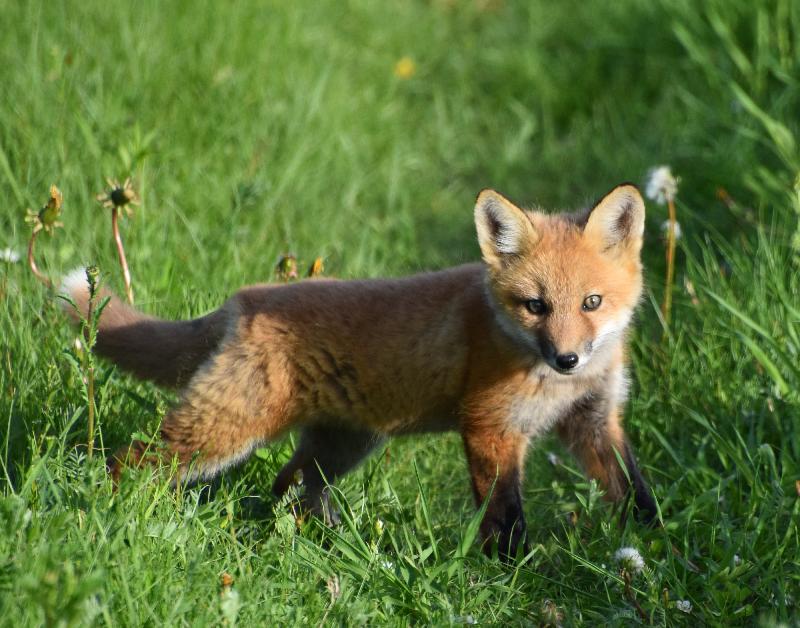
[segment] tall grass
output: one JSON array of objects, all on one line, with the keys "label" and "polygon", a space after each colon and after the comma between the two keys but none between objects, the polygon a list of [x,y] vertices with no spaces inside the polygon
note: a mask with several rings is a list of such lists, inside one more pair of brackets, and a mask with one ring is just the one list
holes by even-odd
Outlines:
[{"label": "tall grass", "polygon": [[[159,3],[149,0],[130,7],[95,2],[0,2],[0,199],[0,247],[24,248],[29,233],[22,218],[54,181],[64,193],[63,231],[37,242],[37,263],[52,278],[88,261],[115,270],[116,254],[104,213],[93,200],[107,175],[135,177],[143,203],[126,227],[126,256],[135,273],[137,306],[157,315],[189,318],[215,307],[240,284],[271,279],[279,256],[292,252],[304,268],[321,255],[327,274],[343,277],[395,275],[477,259],[470,208],[479,189],[492,185],[520,202],[567,209],[593,200],[624,179],[641,182],[650,166],[667,163],[682,180],[677,212],[681,222],[670,340],[662,344],[657,298],[663,293],[663,208],[649,204],[645,253],[649,290],[632,338],[632,392],[626,422],[665,519],[663,530],[645,530],[619,520],[556,442],[545,438],[529,456],[525,497],[533,554],[513,568],[485,559],[473,546],[476,520],[457,436],[399,438],[334,489],[345,523],[332,530],[268,497],[272,477],[292,452],[293,437],[259,450],[252,461],[211,486],[172,491],[163,479],[136,473],[114,493],[99,456],[85,456],[87,409],[83,381],[62,353],[76,339],[52,297],[20,264],[0,263],[0,472],[0,623],[17,625],[262,624],[624,624],[641,622],[612,556],[621,545],[642,553],[646,569],[632,580],[631,592],[651,623],[729,625],[793,621],[800,601],[798,527],[800,461],[798,226],[800,10],[792,0],[692,3],[681,0],[606,3],[474,2]],[[102,443],[112,448],[129,441],[132,433],[153,433],[174,395],[97,364],[94,387]],[[403,56],[413,60],[414,75],[401,79],[393,70]],[[108,280],[121,292],[121,276]]]}]

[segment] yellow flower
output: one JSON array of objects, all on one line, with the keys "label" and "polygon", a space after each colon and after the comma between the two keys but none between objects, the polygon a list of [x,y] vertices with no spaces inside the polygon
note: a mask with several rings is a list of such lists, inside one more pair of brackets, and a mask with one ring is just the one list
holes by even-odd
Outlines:
[{"label": "yellow flower", "polygon": [[416,66],[412,58],[408,56],[404,56],[397,61],[394,67],[394,73],[396,77],[403,80],[407,80],[413,77],[416,72]]},{"label": "yellow flower", "polygon": [[137,205],[141,202],[133,186],[129,176],[121,185],[116,179],[107,178],[106,180],[109,187],[107,190],[97,195],[96,198],[105,208],[125,208],[129,216],[132,212],[130,205]]},{"label": "yellow flower", "polygon": [[313,277],[321,275],[324,271],[323,259],[321,257],[317,257],[309,268],[307,273],[307,277]]}]

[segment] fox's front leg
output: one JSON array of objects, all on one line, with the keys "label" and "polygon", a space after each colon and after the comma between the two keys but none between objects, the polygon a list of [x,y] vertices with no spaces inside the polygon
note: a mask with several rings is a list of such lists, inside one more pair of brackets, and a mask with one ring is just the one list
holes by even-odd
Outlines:
[{"label": "fox's front leg", "polygon": [[[632,493],[634,498],[634,514],[637,520],[650,525],[656,523],[657,508],[648,485],[641,473],[621,425],[619,410],[615,404],[598,396],[589,396],[574,406],[570,414],[560,421],[558,428],[559,435],[571,452],[576,456],[589,477],[597,480],[606,491],[605,496],[609,501],[620,502]],[[619,463],[620,457],[626,468],[622,468]]]},{"label": "fox's front leg", "polygon": [[526,526],[522,507],[521,488],[521,477],[524,457],[529,439],[518,432],[508,431],[495,424],[466,426],[462,431],[475,499],[479,508],[490,493],[489,501],[481,527],[485,552],[490,555],[496,542],[499,555],[505,560],[515,557],[519,544],[523,542],[524,552],[528,551]]}]

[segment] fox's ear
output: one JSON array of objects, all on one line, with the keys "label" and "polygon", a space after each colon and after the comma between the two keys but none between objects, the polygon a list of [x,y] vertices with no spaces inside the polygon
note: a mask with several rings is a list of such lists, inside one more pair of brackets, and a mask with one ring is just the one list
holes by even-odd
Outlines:
[{"label": "fox's ear", "polygon": [[477,199],[474,213],[479,244],[485,261],[491,266],[500,266],[508,256],[519,255],[537,239],[534,227],[526,213],[494,190],[486,189],[481,192]]},{"label": "fox's ear", "polygon": [[598,202],[591,210],[584,231],[585,236],[597,242],[604,251],[615,249],[620,250],[624,249],[638,254],[641,248],[644,229],[645,209],[643,199],[637,187],[632,184],[623,184],[616,187]]}]

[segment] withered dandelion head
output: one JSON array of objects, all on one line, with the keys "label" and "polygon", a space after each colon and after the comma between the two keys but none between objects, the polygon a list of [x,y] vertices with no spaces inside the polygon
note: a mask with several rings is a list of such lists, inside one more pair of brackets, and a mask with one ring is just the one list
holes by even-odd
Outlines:
[{"label": "withered dandelion head", "polygon": [[224,571],[221,577],[221,584],[223,589],[230,588],[234,583],[234,579],[231,575]]},{"label": "withered dandelion head", "polygon": [[321,275],[324,271],[323,259],[321,257],[317,257],[314,261],[309,268],[307,273],[307,277],[315,277]]},{"label": "withered dandelion head", "polygon": [[27,209],[26,222],[32,225],[34,234],[40,231],[45,231],[51,234],[57,227],[63,227],[63,223],[58,220],[61,214],[63,199],[62,193],[55,185],[51,185],[47,202],[37,211]]},{"label": "withered dandelion head", "polygon": [[279,260],[275,269],[279,277],[283,281],[287,281],[298,278],[298,265],[296,257],[292,254],[284,254]]},{"label": "withered dandelion head", "polygon": [[541,625],[555,628],[562,626],[565,619],[565,615],[555,602],[549,599],[545,599],[542,604],[540,615]]},{"label": "withered dandelion head", "polygon": [[404,56],[397,61],[394,67],[394,74],[398,79],[407,80],[413,77],[416,72],[416,65],[411,57],[408,56]]},{"label": "withered dandelion head", "polygon": [[116,209],[124,207],[129,216],[132,212],[131,205],[139,205],[140,201],[139,197],[132,184],[129,176],[121,185],[117,179],[106,178],[108,189],[96,196],[96,199],[101,203],[103,207]]}]

